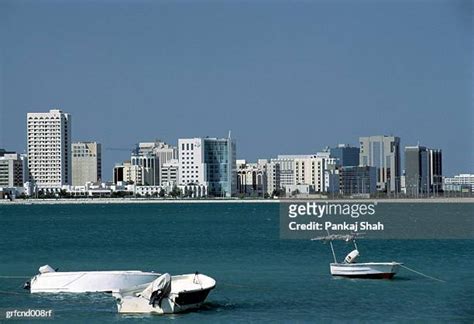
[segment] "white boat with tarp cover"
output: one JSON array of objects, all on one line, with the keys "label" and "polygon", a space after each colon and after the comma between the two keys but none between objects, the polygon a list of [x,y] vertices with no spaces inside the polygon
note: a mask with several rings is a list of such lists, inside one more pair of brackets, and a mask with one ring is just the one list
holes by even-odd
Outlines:
[{"label": "white boat with tarp cover", "polygon": [[33,277],[25,284],[25,288],[29,289],[31,293],[60,293],[64,292],[71,293],[100,292],[107,292],[112,293],[124,289],[151,283],[161,275],[160,273],[139,271],[135,270],[123,271],[83,271],[63,272],[53,268],[47,264],[39,268],[39,273]]},{"label": "white boat with tarp cover", "polygon": [[118,292],[112,294],[116,298],[118,313],[139,313],[162,314],[168,314],[177,313],[198,308],[202,305],[210,292],[216,286],[216,281],[212,278],[199,273],[171,276],[167,273],[161,276],[151,283],[147,285],[142,285],[128,289],[122,289]]},{"label": "white boat with tarp cover", "polygon": [[[356,241],[357,233],[345,234],[328,234],[329,235],[311,239],[317,241],[329,242],[335,263],[330,263],[330,271],[332,276],[340,276],[352,278],[384,279],[391,279],[398,272],[399,267],[403,264],[395,261],[389,262],[373,262],[357,263],[356,259],[360,256]],[[343,262],[338,262],[335,253],[333,243],[334,240],[342,240],[347,242],[352,241],[354,245],[355,249],[346,256]]]}]

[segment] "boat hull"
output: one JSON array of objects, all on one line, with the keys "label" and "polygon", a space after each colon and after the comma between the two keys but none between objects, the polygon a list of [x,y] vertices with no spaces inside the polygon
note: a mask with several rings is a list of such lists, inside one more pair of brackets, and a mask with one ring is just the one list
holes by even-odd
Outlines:
[{"label": "boat hull", "polygon": [[330,269],[332,276],[339,276],[352,278],[375,279],[392,279],[399,269],[400,263],[394,262],[380,262],[378,263],[374,262],[372,263],[330,263]]},{"label": "boat hull", "polygon": [[[140,293],[143,289],[143,285],[135,289],[127,290],[123,290],[113,295],[116,297],[118,313],[138,313],[161,314],[170,314],[183,312],[201,307],[211,290],[215,288],[216,283],[215,280],[202,274],[197,275],[193,274],[187,274],[189,275],[171,276],[171,291],[169,295],[162,300],[160,304],[154,306],[150,304],[149,300],[141,296]],[[198,275],[198,281],[195,280]]]},{"label": "boat hull", "polygon": [[38,274],[31,279],[30,284],[30,289],[31,293],[64,293],[107,292],[117,292],[121,289],[131,288],[138,285],[147,284],[158,278],[161,274],[152,272],[132,271],[80,271],[76,272],[51,272]]}]

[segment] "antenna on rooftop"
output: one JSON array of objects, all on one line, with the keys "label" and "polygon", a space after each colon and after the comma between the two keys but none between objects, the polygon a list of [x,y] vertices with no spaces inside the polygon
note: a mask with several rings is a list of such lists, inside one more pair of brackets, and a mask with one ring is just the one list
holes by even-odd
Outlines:
[{"label": "antenna on rooftop", "polygon": [[231,130],[229,130],[228,135],[228,139],[232,138],[231,137]]}]

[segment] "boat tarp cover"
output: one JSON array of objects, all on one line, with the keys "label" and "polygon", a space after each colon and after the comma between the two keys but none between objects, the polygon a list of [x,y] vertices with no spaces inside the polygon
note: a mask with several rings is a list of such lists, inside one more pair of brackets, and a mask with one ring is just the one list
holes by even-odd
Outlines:
[{"label": "boat tarp cover", "polygon": [[167,296],[168,296],[171,291],[171,277],[169,273],[165,273],[153,281],[147,288],[142,291],[141,296],[149,300],[151,305],[155,306],[155,303],[161,304],[161,300]]}]

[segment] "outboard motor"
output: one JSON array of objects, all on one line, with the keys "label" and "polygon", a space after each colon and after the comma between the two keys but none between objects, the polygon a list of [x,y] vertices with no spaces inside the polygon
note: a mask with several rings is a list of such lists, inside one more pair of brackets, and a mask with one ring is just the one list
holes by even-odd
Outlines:
[{"label": "outboard motor", "polygon": [[359,255],[359,251],[356,249],[352,251],[345,257],[344,262],[347,263],[354,263],[357,258]]},{"label": "outboard motor", "polygon": [[145,298],[149,300],[149,304],[153,306],[154,308],[157,303],[161,308],[161,302],[164,298],[168,296],[171,291],[171,277],[169,273],[165,273],[153,281],[140,295]]}]

